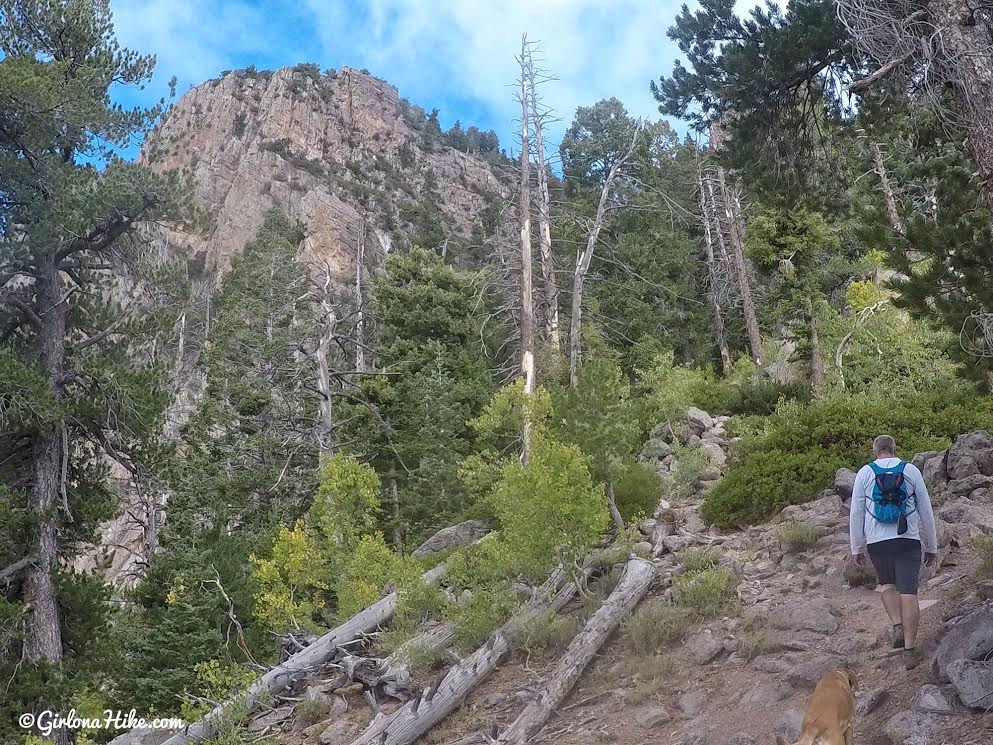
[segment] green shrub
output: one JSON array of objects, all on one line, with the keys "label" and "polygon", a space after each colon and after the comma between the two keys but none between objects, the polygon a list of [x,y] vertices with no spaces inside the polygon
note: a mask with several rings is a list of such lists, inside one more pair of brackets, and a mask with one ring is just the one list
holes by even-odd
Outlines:
[{"label": "green shrub", "polygon": [[327,701],[314,699],[304,699],[296,704],[294,708],[294,713],[305,727],[324,720],[330,712],[330,706]]},{"label": "green shrub", "polygon": [[460,603],[446,609],[450,618],[455,624],[455,646],[460,652],[467,653],[481,645],[492,632],[512,615],[520,605],[516,594],[507,587],[494,589],[481,588],[473,592],[471,599],[466,603]]},{"label": "green shrub", "polygon": [[816,526],[800,521],[789,521],[779,528],[778,535],[783,549],[788,553],[801,553],[814,547],[819,539],[820,534]]},{"label": "green shrub", "polygon": [[702,617],[710,617],[728,612],[733,609],[737,576],[728,569],[711,568],[687,573],[673,578],[673,601],[676,606],[688,609]]},{"label": "green shrub", "polygon": [[634,653],[642,655],[654,654],[658,649],[682,639],[696,623],[697,617],[691,608],[656,601],[645,604],[628,617],[622,625],[622,632],[626,642]]},{"label": "green shrub", "polygon": [[515,648],[525,651],[529,656],[541,659],[554,657],[566,647],[576,634],[577,624],[575,619],[561,616],[549,609],[543,609],[523,623],[514,633],[511,642]]},{"label": "green shrub", "polygon": [[706,570],[716,567],[720,560],[720,551],[717,547],[711,546],[712,547],[687,549],[679,553],[678,558],[679,563],[683,566],[686,571],[690,572]]},{"label": "green shrub", "polygon": [[657,654],[651,654],[647,656],[637,656],[626,660],[624,668],[625,674],[634,683],[633,688],[626,693],[624,698],[628,704],[637,704],[654,697],[663,689],[668,688],[676,668],[672,660]]},{"label": "green shrub", "polygon": [[614,485],[615,502],[623,519],[628,523],[651,515],[658,503],[662,488],[662,484],[655,469],[648,464],[633,462],[622,467]]},{"label": "green shrub", "polygon": [[974,390],[963,384],[932,393],[836,394],[802,405],[797,402],[783,402],[772,416],[760,424],[750,420],[739,425],[738,433],[744,436],[723,479],[706,497],[701,512],[703,519],[724,528],[760,522],[791,504],[803,503],[832,483],[834,473],[841,467],[854,468],[868,460],[873,437],[884,432],[895,436],[901,456],[908,457],[920,451],[945,449],[957,434],[993,424],[993,400],[978,396]]},{"label": "green shrub", "polygon": [[671,503],[678,504],[691,498],[696,494],[699,478],[703,471],[712,465],[710,458],[705,450],[697,445],[686,446],[677,444],[673,449],[674,465],[661,479],[663,493]]},{"label": "green shrub", "polygon": [[993,577],[993,535],[985,534],[979,534],[970,539],[970,545],[976,554],[979,561],[977,568],[976,573],[982,577]]}]

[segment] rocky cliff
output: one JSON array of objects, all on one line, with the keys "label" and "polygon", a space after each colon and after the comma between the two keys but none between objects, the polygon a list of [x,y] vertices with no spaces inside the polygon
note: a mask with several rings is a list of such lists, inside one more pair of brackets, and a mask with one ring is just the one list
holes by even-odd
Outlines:
[{"label": "rocky cliff", "polygon": [[333,272],[353,274],[357,243],[365,231],[368,261],[374,265],[397,244],[406,246],[420,239],[441,236],[443,244],[424,247],[463,250],[498,233],[508,189],[498,152],[488,159],[447,146],[436,125],[423,111],[401,98],[396,88],[365,73],[346,68],[322,74],[311,64],[271,72],[237,71],[198,86],[183,95],[142,148],[141,160],[158,169],[190,168],[209,219],[209,228],[194,234],[165,231],[162,235],[171,247],[211,272],[223,273],[242,246],[255,235],[267,211],[276,206],[301,223],[305,236],[301,249],[306,257],[330,264]]},{"label": "rocky cliff", "polygon": [[[207,218],[203,229],[185,232],[148,225],[148,235],[162,257],[184,260],[194,296],[189,308],[179,309],[172,343],[177,357],[173,374],[173,402],[166,416],[166,436],[175,439],[197,404],[204,384],[199,358],[213,294],[235,256],[256,234],[270,209],[281,209],[301,227],[300,258],[322,274],[328,270],[344,297],[350,296],[359,256],[364,277],[379,270],[387,254],[416,245],[442,251],[456,264],[474,264],[499,255],[512,240],[514,218],[505,157],[496,148],[495,136],[487,136],[484,143],[461,142],[469,152],[453,148],[433,117],[401,98],[396,88],[366,73],[346,68],[322,74],[315,66],[305,64],[272,72],[249,69],[226,73],[183,94],[145,143],[139,160],[158,170],[184,169],[192,173],[197,198]],[[111,464],[116,488],[123,496],[122,516],[102,528],[102,545],[75,561],[77,569],[102,568],[109,579],[126,584],[135,579],[155,541],[156,523],[162,521],[167,494],[141,494],[117,464]]]}]

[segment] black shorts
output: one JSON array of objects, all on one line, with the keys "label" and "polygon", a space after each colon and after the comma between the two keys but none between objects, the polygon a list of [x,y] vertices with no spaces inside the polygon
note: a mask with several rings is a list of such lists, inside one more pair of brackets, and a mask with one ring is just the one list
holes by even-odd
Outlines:
[{"label": "black shorts", "polygon": [[879,542],[868,544],[867,548],[870,559],[874,567],[879,584],[884,585],[895,585],[897,590],[901,594],[916,595],[918,591],[920,570],[922,561],[921,544],[919,540],[900,538],[895,538]]}]

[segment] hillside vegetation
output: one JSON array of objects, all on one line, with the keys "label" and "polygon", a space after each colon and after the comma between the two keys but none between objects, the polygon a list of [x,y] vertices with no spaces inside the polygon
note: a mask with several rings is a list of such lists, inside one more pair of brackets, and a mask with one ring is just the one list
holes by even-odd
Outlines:
[{"label": "hillside vegetation", "polygon": [[[195,721],[229,697],[241,704],[211,736],[218,745],[248,745],[246,685],[366,609],[390,606],[385,618],[322,661],[346,670],[379,711],[378,696],[408,702],[389,711],[391,724],[418,710],[428,674],[451,675],[467,657],[488,673],[508,658],[553,661],[569,646],[564,696],[617,628],[626,647],[643,656],[739,613],[764,558],[721,552],[709,544],[743,540],[786,509],[822,497],[838,471],[865,463],[874,435],[891,433],[904,456],[948,449],[959,434],[993,427],[990,362],[993,357],[993,104],[989,74],[963,58],[993,56],[993,16],[985,6],[960,19],[961,2],[920,3],[921,23],[945,34],[944,58],[924,76],[915,41],[902,59],[888,60],[852,2],[797,0],[736,16],[733,0],[709,0],[679,13],[670,32],[687,59],[650,86],[663,114],[685,120],[692,134],[682,137],[667,120],[637,121],[615,97],[578,107],[558,148],[562,171],[551,168],[537,45],[520,48],[524,156],[501,150],[495,134],[459,123],[449,130],[367,73],[304,64],[278,71],[230,70],[175,102],[133,111],[113,104],[118,88],[147,82],[156,60],[119,47],[105,0],[7,1],[0,3],[0,677],[0,744],[38,740],[14,723],[22,712],[118,709]],[[625,672],[649,699],[672,674],[661,659]],[[791,522],[777,537],[795,554],[813,550],[823,533]],[[297,713],[314,726],[332,718],[332,698],[309,695]],[[509,732],[537,734],[551,714],[532,701]],[[391,662],[362,678],[347,655]],[[988,522],[969,547],[989,567]],[[135,163],[115,154],[137,138],[147,144]],[[105,742],[116,733],[96,729],[75,734],[76,741]],[[441,708],[453,692],[435,686],[425,705]],[[309,115],[287,117],[298,101]]]}]

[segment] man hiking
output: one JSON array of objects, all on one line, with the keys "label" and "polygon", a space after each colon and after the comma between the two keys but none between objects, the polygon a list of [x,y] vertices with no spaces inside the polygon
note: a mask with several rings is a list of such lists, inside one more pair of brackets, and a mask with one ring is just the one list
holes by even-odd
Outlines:
[{"label": "man hiking", "polygon": [[866,550],[881,587],[882,601],[893,627],[893,648],[903,648],[905,668],[909,670],[920,664],[922,657],[917,647],[920,613],[917,597],[923,545],[924,563],[929,566],[937,559],[937,544],[935,524],[929,496],[922,474],[917,467],[896,457],[896,442],[890,435],[879,435],[873,442],[874,461],[862,467],[855,480],[850,510],[850,541],[853,558],[857,565],[864,566]]}]

